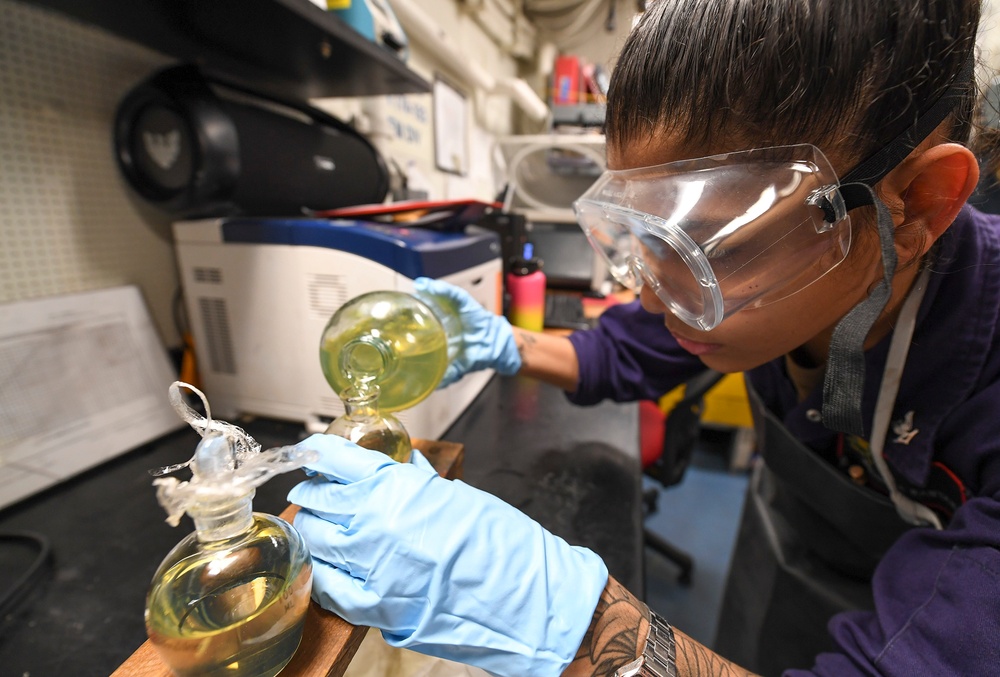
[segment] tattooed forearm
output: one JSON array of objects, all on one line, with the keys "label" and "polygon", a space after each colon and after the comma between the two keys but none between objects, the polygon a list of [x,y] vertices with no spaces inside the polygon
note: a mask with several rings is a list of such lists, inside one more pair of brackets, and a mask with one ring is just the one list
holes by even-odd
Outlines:
[{"label": "tattooed forearm", "polygon": [[[591,624],[572,663],[563,673],[563,677],[612,677],[618,669],[635,660],[643,651],[649,631],[650,618],[648,608],[612,577],[608,582],[595,610]],[[678,677],[751,677],[751,673],[722,658],[675,628],[674,633],[676,645],[676,673]]]},{"label": "tattooed forearm", "polygon": [[523,363],[518,374],[535,378],[573,393],[577,387],[578,373],[578,362],[574,347],[566,336],[535,332],[515,327],[513,331],[517,349]]},{"label": "tattooed forearm", "polygon": [[515,340],[517,348],[522,360],[525,360],[530,350],[536,346],[537,342],[536,336],[530,333],[523,331],[515,331]]},{"label": "tattooed forearm", "polygon": [[728,661],[674,628],[674,634],[676,646],[676,661],[678,677],[749,677],[755,674]]},{"label": "tattooed forearm", "polygon": [[574,660],[563,675],[567,677],[611,676],[620,667],[634,660],[640,655],[649,631],[649,612],[647,607],[613,578],[609,578],[608,583],[596,607],[592,621]]}]

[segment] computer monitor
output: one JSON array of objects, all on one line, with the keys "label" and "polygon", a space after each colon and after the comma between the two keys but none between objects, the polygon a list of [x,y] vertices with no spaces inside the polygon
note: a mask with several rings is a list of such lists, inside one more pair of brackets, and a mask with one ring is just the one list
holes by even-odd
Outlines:
[{"label": "computer monitor", "polygon": [[597,262],[595,253],[581,228],[576,223],[554,222],[530,222],[527,239],[534,245],[534,255],[542,261],[542,271],[546,274],[547,288],[560,289],[597,290],[601,285],[600,271],[595,270]]}]

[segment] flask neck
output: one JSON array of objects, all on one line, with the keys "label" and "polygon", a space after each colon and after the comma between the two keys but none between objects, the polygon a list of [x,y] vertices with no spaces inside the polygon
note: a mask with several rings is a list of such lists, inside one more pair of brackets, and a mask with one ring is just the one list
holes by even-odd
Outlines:
[{"label": "flask neck", "polygon": [[249,494],[233,499],[223,501],[201,503],[191,507],[188,511],[194,522],[198,541],[205,543],[230,539],[249,531],[253,527],[254,519],[252,509],[252,499],[255,493],[252,489]]},{"label": "flask neck", "polygon": [[345,345],[340,356],[340,371],[347,380],[353,384],[363,386],[375,383],[387,377],[394,371],[396,364],[395,354],[391,345],[381,337],[369,333],[352,340]]},{"label": "flask neck", "polygon": [[379,417],[378,397],[379,391],[378,386],[370,386],[366,389],[360,389],[356,387],[351,387],[347,389],[340,395],[345,407],[345,415],[355,421],[373,420]]}]

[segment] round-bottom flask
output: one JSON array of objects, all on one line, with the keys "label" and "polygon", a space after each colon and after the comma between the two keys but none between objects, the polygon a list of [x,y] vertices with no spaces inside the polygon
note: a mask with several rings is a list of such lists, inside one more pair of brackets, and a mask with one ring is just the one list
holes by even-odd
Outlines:
[{"label": "round-bottom flask", "polygon": [[324,377],[338,395],[351,387],[380,386],[379,408],[386,413],[409,408],[426,398],[438,385],[449,363],[461,348],[461,324],[455,309],[449,300],[428,294],[418,296],[396,291],[377,291],[363,294],[349,301],[335,312],[324,329],[320,346],[320,358]]},{"label": "round-bottom flask", "polygon": [[301,536],[284,519],[251,511],[251,494],[239,501],[195,506],[189,510],[197,529],[174,547],[158,568],[148,593],[145,618],[149,640],[174,674],[180,677],[269,677],[277,674],[291,659],[301,640],[311,590],[312,566],[308,550]]},{"label": "round-bottom flask", "polygon": [[371,386],[361,389],[352,387],[340,394],[345,407],[345,414],[335,419],[325,433],[341,436],[364,448],[383,452],[399,463],[409,462],[412,451],[412,445],[409,435],[400,421],[390,414],[379,410],[379,386]]}]

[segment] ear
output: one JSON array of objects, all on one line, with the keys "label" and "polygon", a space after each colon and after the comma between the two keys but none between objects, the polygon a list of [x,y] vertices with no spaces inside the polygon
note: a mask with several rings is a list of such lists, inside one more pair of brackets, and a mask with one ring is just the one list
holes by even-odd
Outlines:
[{"label": "ear", "polygon": [[949,227],[977,185],[979,178],[979,164],[974,154],[965,146],[954,143],[935,144],[913,155],[899,167],[899,172],[890,180],[901,198],[904,210],[903,224],[920,227],[923,232],[923,251],[913,253],[921,257]]}]

